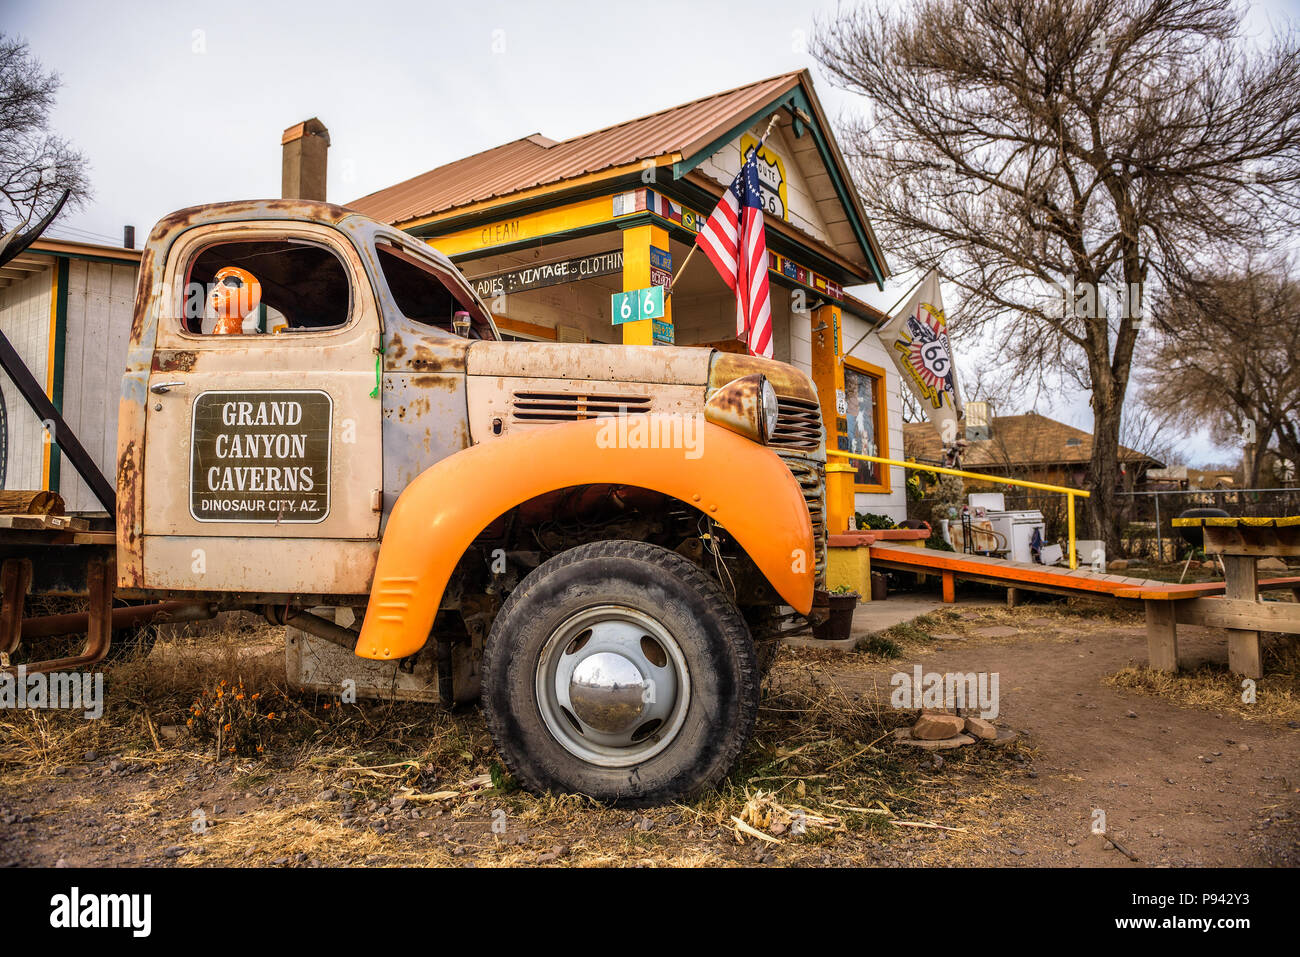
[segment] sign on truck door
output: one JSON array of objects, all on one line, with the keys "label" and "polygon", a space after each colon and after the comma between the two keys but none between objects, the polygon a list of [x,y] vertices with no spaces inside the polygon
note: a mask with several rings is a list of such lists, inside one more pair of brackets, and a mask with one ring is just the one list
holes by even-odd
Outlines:
[{"label": "sign on truck door", "polygon": [[161,318],[149,383],[144,474],[144,563],[152,587],[258,592],[366,593],[378,539],[382,463],[376,369],[379,320],[366,276],[352,246],[337,232],[321,225],[266,223],[200,227],[184,235],[168,261],[171,306]]}]

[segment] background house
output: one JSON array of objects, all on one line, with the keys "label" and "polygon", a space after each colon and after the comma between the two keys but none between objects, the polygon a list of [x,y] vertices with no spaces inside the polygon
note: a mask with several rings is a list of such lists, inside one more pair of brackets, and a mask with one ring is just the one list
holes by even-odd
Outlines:
[{"label": "background house", "polygon": [[[962,461],[962,467],[969,470],[1075,488],[1085,488],[1091,485],[1092,434],[1034,412],[1021,415],[991,416],[986,402],[967,402],[966,417],[960,424],[968,443]],[[929,422],[904,424],[903,428],[905,456],[921,463],[942,465],[942,448],[938,432]],[[1121,445],[1119,449],[1119,468],[1114,478],[1115,486],[1132,490],[1145,482],[1149,470],[1162,468],[1164,463],[1144,453]]]}]

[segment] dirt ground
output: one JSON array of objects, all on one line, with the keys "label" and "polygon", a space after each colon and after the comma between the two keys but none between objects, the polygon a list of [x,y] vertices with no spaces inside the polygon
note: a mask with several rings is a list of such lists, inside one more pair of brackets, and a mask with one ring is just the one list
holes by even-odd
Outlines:
[{"label": "dirt ground", "polygon": [[[1146,670],[1142,620],[1061,602],[1015,608],[962,605],[893,629],[863,651],[845,654],[785,648],[768,680],[755,739],[732,778],[690,803],[642,811],[597,806],[578,795],[531,797],[503,776],[477,712],[448,715],[421,705],[343,704],[283,690],[282,652],[266,626],[223,637],[161,643],[148,658],[109,669],[106,718],[90,722],[59,713],[0,712],[0,864],[11,866],[617,865],[622,866],[764,865],[1293,866],[1300,864],[1300,710],[1294,645],[1272,638],[1256,704],[1240,703],[1237,680],[1226,672],[1224,634],[1207,629],[1180,628],[1184,658],[1212,662],[1178,687],[1165,687]],[[1020,732],[1011,746],[978,745],[932,753],[894,743],[891,732],[916,716],[890,707],[891,677],[918,664],[927,672],[997,672],[1000,684],[999,726]],[[216,742],[200,739],[183,722],[242,681],[244,695],[231,720],[240,753],[217,760]],[[1093,832],[1104,811],[1105,835]]]}]

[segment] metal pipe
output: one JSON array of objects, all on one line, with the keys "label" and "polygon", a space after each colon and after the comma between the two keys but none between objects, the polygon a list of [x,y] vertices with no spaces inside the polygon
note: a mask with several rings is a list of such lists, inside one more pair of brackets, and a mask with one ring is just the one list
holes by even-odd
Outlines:
[{"label": "metal pipe", "polygon": [[1090,492],[1080,489],[1075,489],[1028,481],[1011,479],[984,473],[978,473],[912,462],[827,449],[826,455],[879,463],[891,466],[976,479],[993,483],[1004,484],[1089,498]]},{"label": "metal pipe", "polygon": [[[215,607],[209,603],[175,601],[145,605],[116,608],[112,611],[112,631],[141,625],[208,620],[215,616]],[[86,633],[89,626],[89,612],[83,612],[32,618],[23,620],[21,633],[22,639],[51,637]]]},{"label": "metal pipe", "polygon": [[1072,570],[1077,568],[1076,535],[1075,513],[1074,502],[1075,496],[1071,493],[1067,493],[1068,517],[1068,532],[1069,566]]},{"label": "metal pipe", "polygon": [[[282,609],[268,609],[268,616],[275,624],[283,624],[294,627],[341,647],[351,652],[355,651],[356,643],[360,636],[358,631],[345,628],[309,612],[301,611],[294,611],[284,614]],[[283,621],[274,621],[273,614],[277,617],[281,617]]]}]

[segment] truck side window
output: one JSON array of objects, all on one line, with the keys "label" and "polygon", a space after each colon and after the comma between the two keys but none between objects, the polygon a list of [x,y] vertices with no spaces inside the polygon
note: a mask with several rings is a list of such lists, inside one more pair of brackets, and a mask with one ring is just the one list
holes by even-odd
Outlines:
[{"label": "truck side window", "polygon": [[182,327],[190,333],[239,332],[247,334],[317,331],[346,326],[351,310],[351,287],[346,268],[337,254],[320,244],[292,240],[259,240],[234,242],[219,242],[203,248],[193,259],[188,270]]},{"label": "truck side window", "polygon": [[[395,245],[380,240],[375,247],[384,278],[395,303],[404,316],[410,320],[454,334],[453,321],[456,312],[466,309],[469,304],[460,302],[435,271],[412,254]],[[488,326],[476,322],[470,329],[469,338],[493,338]]]}]

